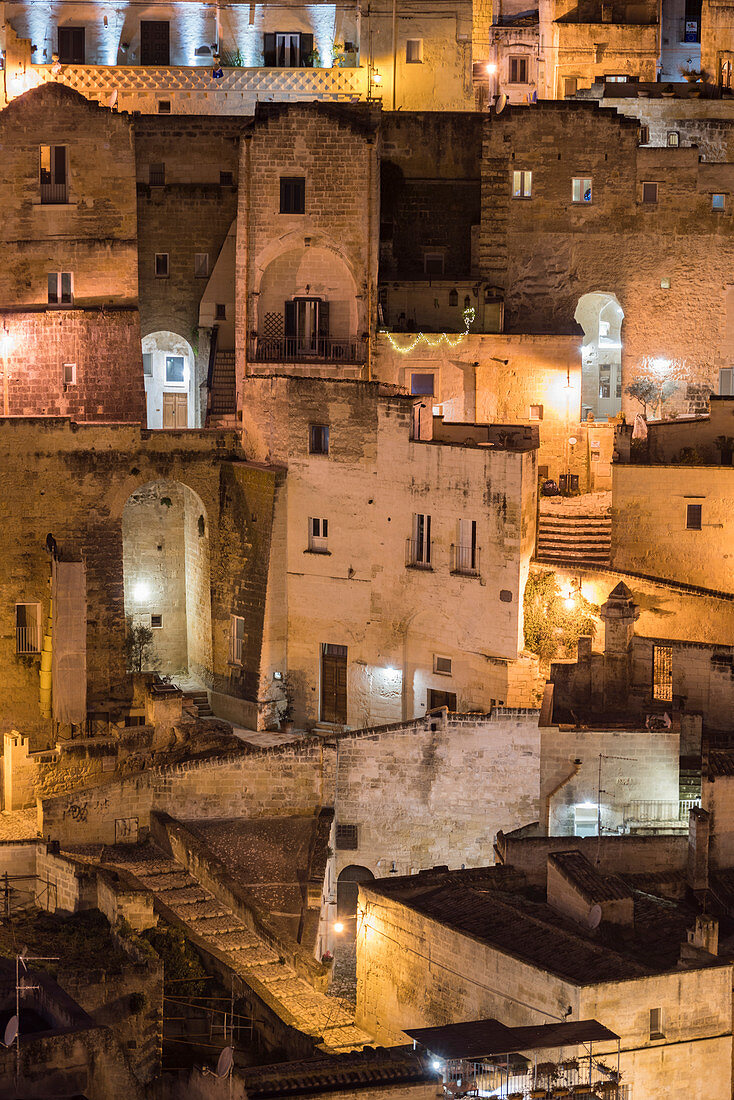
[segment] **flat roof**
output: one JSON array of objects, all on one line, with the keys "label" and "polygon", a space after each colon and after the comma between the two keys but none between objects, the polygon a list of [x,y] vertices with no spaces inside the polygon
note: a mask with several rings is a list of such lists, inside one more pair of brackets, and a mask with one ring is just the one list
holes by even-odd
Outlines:
[{"label": "flat roof", "polygon": [[574,1021],[527,1026],[509,1027],[492,1018],[429,1028],[404,1029],[405,1033],[431,1052],[447,1060],[480,1058],[491,1055],[516,1053],[524,1051],[570,1046],[597,1041],[619,1040],[618,1035],[594,1020]]}]

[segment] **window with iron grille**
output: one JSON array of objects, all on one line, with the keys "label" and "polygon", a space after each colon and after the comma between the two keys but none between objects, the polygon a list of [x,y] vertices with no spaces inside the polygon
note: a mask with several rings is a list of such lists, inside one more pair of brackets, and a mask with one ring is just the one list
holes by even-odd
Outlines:
[{"label": "window with iron grille", "polygon": [[67,177],[67,151],[66,146],[40,145],[40,188],[42,204],[65,204],[68,200]]},{"label": "window with iron grille", "polygon": [[666,702],[672,701],[673,694],[672,671],[672,647],[666,646],[653,646],[653,699]]},{"label": "window with iron grille", "polygon": [[161,186],[165,185],[165,163],[151,163],[149,166],[149,185],[154,186]]},{"label": "window with iron grille", "polygon": [[358,826],[351,824],[338,824],[336,826],[336,846],[337,850],[357,850],[359,846],[358,831]]}]

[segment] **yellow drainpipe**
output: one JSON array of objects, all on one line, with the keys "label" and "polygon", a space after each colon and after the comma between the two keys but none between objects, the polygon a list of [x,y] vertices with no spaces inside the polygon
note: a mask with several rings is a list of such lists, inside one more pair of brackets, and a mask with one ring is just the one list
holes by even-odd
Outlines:
[{"label": "yellow drainpipe", "polygon": [[52,633],[53,611],[53,599],[50,599],[49,611],[46,630],[43,639],[43,646],[41,655],[40,678],[40,699],[39,699],[41,715],[46,718],[50,718],[52,714],[51,705],[52,677]]}]

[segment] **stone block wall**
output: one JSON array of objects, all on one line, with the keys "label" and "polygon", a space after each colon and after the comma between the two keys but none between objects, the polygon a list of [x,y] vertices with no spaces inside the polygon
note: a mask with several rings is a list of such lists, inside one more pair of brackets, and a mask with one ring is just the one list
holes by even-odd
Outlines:
[{"label": "stone block wall", "polygon": [[[598,837],[573,837],[573,847],[579,850],[603,872],[622,874],[627,873],[685,872],[688,858],[688,838],[683,835],[662,834],[657,836],[604,836],[600,844]],[[568,837],[510,835],[499,833],[497,839],[497,854],[499,862],[513,867],[522,872],[533,886],[543,886],[546,882],[548,854],[569,849]]]}]

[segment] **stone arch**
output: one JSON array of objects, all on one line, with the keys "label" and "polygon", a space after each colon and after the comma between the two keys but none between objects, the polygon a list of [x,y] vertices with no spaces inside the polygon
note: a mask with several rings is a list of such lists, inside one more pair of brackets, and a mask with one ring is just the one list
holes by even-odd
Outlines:
[{"label": "stone arch", "polygon": [[581,414],[584,420],[589,412],[596,417],[615,416],[621,409],[622,366],[621,353],[622,349],[621,328],[625,314],[615,295],[611,293],[598,291],[585,294],[580,298],[573,317],[584,330],[584,342],[582,348],[582,375]]},{"label": "stone arch", "polygon": [[169,330],[157,330],[142,337],[142,345],[147,412],[146,425],[150,429],[198,427],[200,419],[198,409],[196,377],[196,356],[190,342],[179,334]]},{"label": "stone arch", "polygon": [[359,865],[348,865],[340,872],[337,882],[337,912],[340,919],[345,920],[356,918],[357,911],[358,893],[360,883],[368,883],[375,880],[375,875],[366,867]]},{"label": "stone arch", "polygon": [[142,668],[175,677],[193,678],[202,683],[210,683],[212,672],[211,587],[210,572],[209,522],[205,506],[196,492],[180,481],[162,478],[139,486],[128,497],[122,512],[123,572],[124,609],[128,623],[153,627],[153,639],[150,656]]}]

